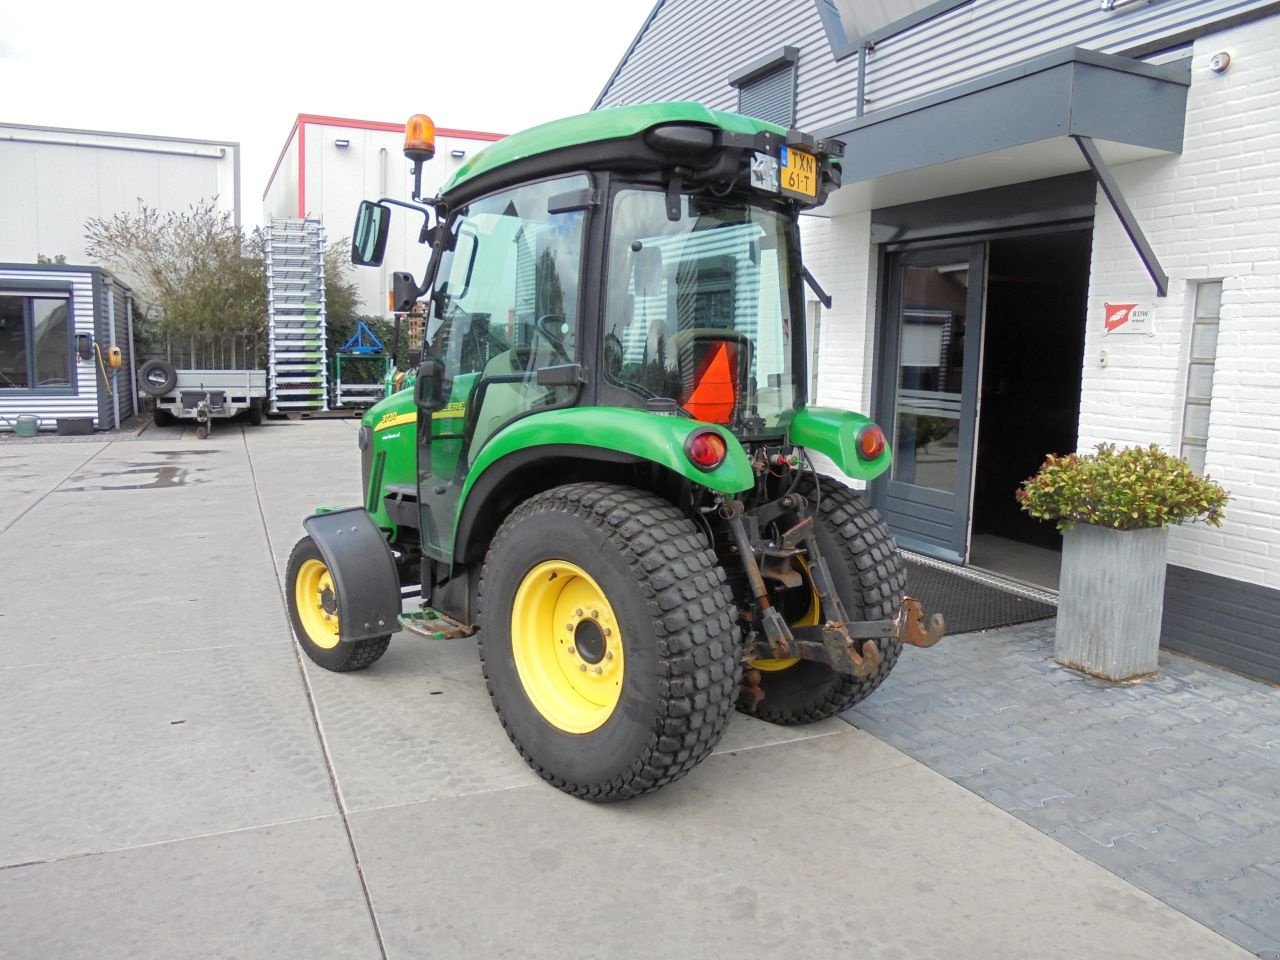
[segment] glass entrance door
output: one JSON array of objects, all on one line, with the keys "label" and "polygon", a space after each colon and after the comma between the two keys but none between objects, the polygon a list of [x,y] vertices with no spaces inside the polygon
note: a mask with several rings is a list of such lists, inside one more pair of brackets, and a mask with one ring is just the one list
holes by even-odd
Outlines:
[{"label": "glass entrance door", "polygon": [[893,469],[873,485],[873,496],[901,546],[928,555],[962,563],[966,558],[976,430],[985,269],[984,244],[897,253],[891,256],[886,312],[881,321],[882,362],[879,372],[879,421],[892,431]]}]

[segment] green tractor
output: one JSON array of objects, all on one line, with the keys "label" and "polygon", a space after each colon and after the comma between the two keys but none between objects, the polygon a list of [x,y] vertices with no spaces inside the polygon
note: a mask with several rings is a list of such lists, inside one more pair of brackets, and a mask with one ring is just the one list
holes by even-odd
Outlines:
[{"label": "green tractor", "polygon": [[[363,201],[352,237],[355,264],[381,264],[393,204],[423,216],[420,240],[432,250],[424,278],[393,276],[398,311],[429,303],[424,352],[409,385],[369,409],[358,431],[365,498],[360,506],[311,515],[288,563],[288,605],[296,637],[311,660],[336,672],[374,664],[398,629],[438,639],[476,634],[488,692],[511,742],[536,772],[566,793],[599,802],[637,796],[682,777],[714,749],[736,707],[775,724],[805,724],[833,716],[865,698],[885,680],[905,643],[936,643],[944,626],[903,595],[905,576],[894,540],[877,514],[856,491],[815,471],[808,451],[824,454],[848,476],[867,482],[890,467],[890,451],[880,428],[858,413],[808,406],[803,285],[823,296],[801,262],[796,218],[839,186],[842,145],[688,102],[620,107],[553,122],[496,142],[459,169],[434,199],[420,197],[421,165],[434,153],[431,121],[418,115],[406,126],[406,152],[415,168],[414,204]],[[418,609],[402,613],[402,592],[420,593]]]}]

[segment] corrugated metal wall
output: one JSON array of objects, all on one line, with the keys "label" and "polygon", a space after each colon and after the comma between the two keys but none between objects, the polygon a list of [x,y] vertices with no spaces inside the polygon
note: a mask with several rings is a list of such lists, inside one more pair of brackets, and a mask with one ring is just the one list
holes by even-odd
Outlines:
[{"label": "corrugated metal wall", "polygon": [[[132,348],[128,341],[128,307],[124,290],[118,283],[98,283],[99,295],[99,308],[97,322],[97,342],[101,349],[104,362],[108,357],[108,346],[115,345],[121,350],[122,366],[117,369],[106,368],[107,384],[102,384],[102,371],[97,369],[99,385],[99,426],[114,428],[117,405],[121,421],[134,414],[135,406],[130,373],[133,368]],[[94,364],[98,362],[95,349]]]},{"label": "corrugated metal wall", "polygon": [[[101,376],[97,373],[96,358],[92,363],[74,358],[73,362],[77,389],[73,395],[44,395],[0,389],[0,415],[11,419],[20,415],[34,415],[42,418],[42,427],[53,428],[55,417],[98,417],[98,383]],[[7,279],[31,283],[49,283],[53,290],[61,292],[58,284],[72,283],[73,339],[76,334],[95,335],[94,272],[55,271],[7,267],[0,270],[0,290]],[[13,292],[23,295],[31,295],[33,291],[24,289]],[[11,429],[11,425],[0,423],[0,428]]]},{"label": "corrugated metal wall", "polygon": [[[1271,0],[1157,0],[1103,12],[1097,0],[978,0],[880,42],[868,58],[865,111],[884,109],[1063,47],[1076,46],[1112,53],[1144,46],[1231,16],[1271,6]],[[735,110],[737,97],[727,78],[736,70],[786,44],[799,47],[797,125],[811,131],[850,120],[856,115],[857,54],[834,61],[814,0],[783,0],[764,6],[742,0],[665,0],[602,96],[601,107],[656,100],[691,99],[719,109]]]}]

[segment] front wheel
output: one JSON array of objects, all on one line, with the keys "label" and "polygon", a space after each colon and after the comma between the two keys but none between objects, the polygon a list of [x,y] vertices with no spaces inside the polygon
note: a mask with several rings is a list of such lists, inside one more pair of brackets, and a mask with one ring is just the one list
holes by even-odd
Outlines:
[{"label": "front wheel", "polygon": [[680,778],[712,751],[730,718],[740,679],[737,634],[724,574],[696,527],[668,502],[639,490],[611,484],[572,484],[534,496],[514,510],[495,535],[485,559],[479,591],[480,649],[488,691],[509,738],[533,769],[558,788],[582,798],[605,802],[640,795]]},{"label": "front wheel", "polygon": [[286,590],[289,615],[293,630],[304,653],[319,666],[334,672],[347,672],[366,668],[381,657],[389,645],[390,634],[352,642],[340,642],[340,610],[332,575],[318,547],[310,536],[298,540],[291,553],[286,570]]},{"label": "front wheel", "polygon": [[[811,478],[804,479],[797,489],[814,504],[816,537],[847,615],[854,621],[890,619],[897,615],[905,587],[906,575],[892,535],[876,511],[856,492],[830,478],[823,477],[820,499]],[[901,642],[883,637],[877,640],[881,656],[880,666],[870,676],[861,678],[837,672],[817,661],[789,660],[756,661],[747,666],[758,670],[764,699],[755,706],[744,697],[741,707],[767,721],[790,726],[809,723],[837,715],[870,695],[887,677],[901,654]],[[781,607],[792,612],[791,625],[809,625],[821,622],[807,574],[803,585],[784,594]]]}]

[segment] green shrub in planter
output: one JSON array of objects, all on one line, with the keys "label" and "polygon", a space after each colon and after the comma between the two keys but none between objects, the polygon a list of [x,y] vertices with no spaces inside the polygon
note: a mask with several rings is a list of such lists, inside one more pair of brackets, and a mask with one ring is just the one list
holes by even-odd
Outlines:
[{"label": "green shrub in planter", "polygon": [[1026,480],[1016,494],[1023,510],[1040,519],[1055,521],[1064,537],[1054,651],[1057,662],[1107,680],[1120,681],[1153,674],[1157,669],[1165,581],[1168,526],[1198,520],[1220,526],[1228,494],[1217,482],[1194,474],[1186,463],[1154,446],[1118,449],[1103,443],[1091,455],[1049,456],[1036,475]]},{"label": "green shrub in planter", "polygon": [[1220,527],[1229,495],[1216,481],[1194,474],[1186,462],[1152,445],[1118,450],[1113,444],[1099,444],[1093,454],[1061,456],[1049,455],[1035,476],[1026,480],[1015,494],[1023,510],[1039,519],[1055,521],[1060,531],[1077,522],[1121,530],[1151,529],[1200,520]]}]

